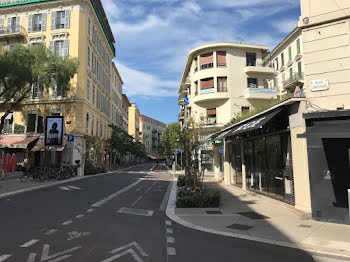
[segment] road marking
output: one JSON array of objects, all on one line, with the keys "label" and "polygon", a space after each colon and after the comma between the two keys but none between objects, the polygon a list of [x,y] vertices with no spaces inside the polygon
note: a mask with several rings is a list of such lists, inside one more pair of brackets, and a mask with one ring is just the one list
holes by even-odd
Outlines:
[{"label": "road marking", "polygon": [[39,241],[41,240],[38,239],[33,239],[21,245],[20,247],[25,248],[29,247],[38,242]]},{"label": "road marking", "polygon": [[63,186],[59,186],[59,189],[67,191],[69,191],[71,190],[67,187]]},{"label": "road marking", "polygon": [[173,247],[168,247],[167,250],[168,255],[176,255],[176,249]]},{"label": "road marking", "polygon": [[133,202],[131,206],[133,207],[138,201],[142,199],[143,195],[142,195],[137,199],[135,199],[137,200]]},{"label": "road marking", "polygon": [[153,186],[159,181],[155,181],[152,185]]},{"label": "road marking", "polygon": [[69,220],[64,222],[60,225],[67,226],[65,225],[69,225],[74,222],[71,220]]},{"label": "road marking", "polygon": [[103,205],[114,198],[125,192],[135,186],[142,181],[142,179],[138,179],[138,180],[126,187],[118,191],[103,199],[99,201],[94,204],[91,205],[91,207],[99,207]]},{"label": "road marking", "polygon": [[69,188],[78,190],[82,190],[83,189],[75,186],[68,186]]},{"label": "road marking", "polygon": [[129,247],[134,247],[139,251],[142,256],[148,256],[148,255],[141,247],[136,241],[134,241],[130,243],[115,249],[109,252],[110,253],[116,253],[124,249],[131,248]]},{"label": "road marking", "polygon": [[91,208],[92,209],[89,209],[85,212],[90,213],[91,213],[95,210]]},{"label": "road marking", "polygon": [[140,187],[136,189],[136,192],[140,191],[142,188],[143,187]]},{"label": "road marking", "polygon": [[75,217],[77,218],[82,218],[86,215],[82,214],[80,214]]},{"label": "road marking", "polygon": [[[42,254],[40,262],[41,261],[46,261],[50,260],[50,262],[54,262],[62,260],[71,256],[72,255],[66,255],[65,254],[72,252],[81,248],[83,247],[81,246],[76,246],[72,248],[59,252],[49,255],[50,245],[46,244],[44,244]],[[58,258],[51,260],[52,259],[56,257],[58,257]],[[64,257],[61,255],[65,255]],[[62,257],[60,257],[58,256],[62,256]]]},{"label": "road marking", "polygon": [[167,243],[174,243],[175,241],[174,237],[171,237],[167,236]]},{"label": "road marking", "polygon": [[44,234],[46,235],[50,235],[58,231],[58,229],[51,229]]},{"label": "road marking", "polygon": [[106,259],[100,262],[110,262],[119,258],[125,255],[130,254],[131,254],[135,261],[139,262],[143,262],[143,261],[136,253],[133,249],[128,249],[118,254]]},{"label": "road marking", "polygon": [[152,186],[151,186],[143,193],[145,194],[149,192],[152,188]]},{"label": "road marking", "polygon": [[172,225],[171,221],[166,220],[166,225],[171,226]]},{"label": "road marking", "polygon": [[70,240],[78,238],[85,236],[87,236],[91,235],[91,232],[85,232],[71,231],[73,232],[69,232],[67,233],[68,237],[67,239],[68,241]]},{"label": "road marking", "polygon": [[173,229],[169,228],[166,228],[166,233],[169,234],[173,234]]},{"label": "road marking", "polygon": [[27,262],[35,262],[36,254],[37,253],[30,253],[30,254],[28,258]]},{"label": "road marking", "polygon": [[5,255],[1,255],[0,258],[0,262],[2,262],[11,257],[13,255],[7,254],[3,254]]},{"label": "road marking", "polygon": [[128,214],[134,215],[147,216],[152,216],[154,212],[153,210],[149,210],[139,209],[130,208],[122,207],[117,212],[117,213]]},{"label": "road marking", "polygon": [[167,189],[166,193],[165,193],[161,204],[159,210],[164,211],[166,210],[166,208],[169,198],[171,192],[172,184],[173,183],[169,183]]}]

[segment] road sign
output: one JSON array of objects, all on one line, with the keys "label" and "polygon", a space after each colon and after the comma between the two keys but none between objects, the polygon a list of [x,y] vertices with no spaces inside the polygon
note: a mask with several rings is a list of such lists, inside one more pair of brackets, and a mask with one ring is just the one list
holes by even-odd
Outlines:
[{"label": "road sign", "polygon": [[184,103],[187,103],[185,104],[189,103],[189,98],[185,98],[184,101]]},{"label": "road sign", "polygon": [[181,147],[179,147],[179,151],[180,153],[184,152],[184,149]]},{"label": "road sign", "polygon": [[74,142],[74,135],[68,135],[67,137],[67,141],[70,142]]},{"label": "road sign", "polygon": [[219,150],[220,153],[223,153],[224,152],[224,148],[222,147],[220,147]]}]

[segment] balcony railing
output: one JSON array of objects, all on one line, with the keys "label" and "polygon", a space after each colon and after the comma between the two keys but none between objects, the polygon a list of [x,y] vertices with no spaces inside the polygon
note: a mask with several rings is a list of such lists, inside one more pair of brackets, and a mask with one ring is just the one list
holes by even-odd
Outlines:
[{"label": "balcony railing", "polygon": [[300,81],[304,79],[304,73],[300,72],[296,72],[298,73],[294,73],[291,77],[284,81],[283,82],[283,88],[287,89],[294,86],[295,85],[297,85]]},{"label": "balcony railing", "polygon": [[0,28],[0,39],[1,37],[18,36],[25,36],[26,34],[26,33],[25,29],[21,26],[12,26],[10,27],[6,27]]},{"label": "balcony railing", "polygon": [[202,89],[200,90],[200,94],[214,93],[215,92],[215,88],[208,88],[206,89]]},{"label": "balcony railing", "polygon": [[215,125],[216,123],[216,117],[208,117],[206,121],[206,124],[209,125]]},{"label": "balcony railing", "polygon": [[201,69],[204,69],[213,68],[213,62],[209,62],[211,63],[202,64],[201,67]]}]

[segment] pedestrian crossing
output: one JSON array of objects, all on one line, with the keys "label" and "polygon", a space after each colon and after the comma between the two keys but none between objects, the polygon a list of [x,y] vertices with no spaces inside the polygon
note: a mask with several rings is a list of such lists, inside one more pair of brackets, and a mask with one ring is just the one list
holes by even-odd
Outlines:
[{"label": "pedestrian crossing", "polygon": [[61,190],[65,191],[76,190],[82,190],[82,188],[75,186],[59,186],[58,188]]}]

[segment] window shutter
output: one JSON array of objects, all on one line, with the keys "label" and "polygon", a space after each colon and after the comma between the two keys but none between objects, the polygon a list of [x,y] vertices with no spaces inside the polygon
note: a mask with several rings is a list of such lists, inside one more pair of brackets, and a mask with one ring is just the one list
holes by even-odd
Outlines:
[{"label": "window shutter", "polygon": [[201,61],[201,65],[211,63],[213,63],[213,53],[209,53],[207,54],[201,55],[200,59]]},{"label": "window shutter", "polygon": [[32,32],[33,24],[33,15],[29,15],[28,18],[28,33],[31,33]]},{"label": "window shutter", "polygon": [[3,28],[3,20],[4,19],[0,18],[0,29]]},{"label": "window shutter", "polygon": [[49,48],[52,53],[54,53],[54,42],[56,41],[50,41],[50,48]]},{"label": "window shutter", "polygon": [[39,83],[38,86],[38,96],[37,94],[38,98],[42,98],[43,96],[43,85]]},{"label": "window shutter", "polygon": [[57,97],[57,85],[55,84],[53,84],[51,88],[51,96],[53,97]]},{"label": "window shutter", "polygon": [[70,10],[65,10],[65,28],[69,28],[70,26]]},{"label": "window shutter", "polygon": [[210,79],[205,79],[201,80],[201,90],[206,89],[214,88],[214,79],[212,78]]},{"label": "window shutter", "polygon": [[55,12],[51,12],[51,30],[57,29],[56,28],[56,24],[55,26],[56,22],[56,17],[57,13]]},{"label": "window shutter", "polygon": [[16,17],[16,29],[19,30],[20,24],[20,17]]},{"label": "window shutter", "polygon": [[8,28],[12,26],[12,17],[9,17],[7,21],[7,26]]},{"label": "window shutter", "polygon": [[65,40],[64,39],[63,44],[62,56],[68,56],[69,54],[69,40]]},{"label": "window shutter", "polygon": [[216,108],[211,108],[213,109],[207,109],[207,114],[208,116],[212,115],[216,115]]},{"label": "window shutter", "polygon": [[41,27],[42,31],[46,31],[47,16],[47,14],[45,13],[42,14],[42,18]]},{"label": "window shutter", "polygon": [[217,65],[220,66],[226,66],[226,52],[224,51],[218,51],[217,54]]}]

